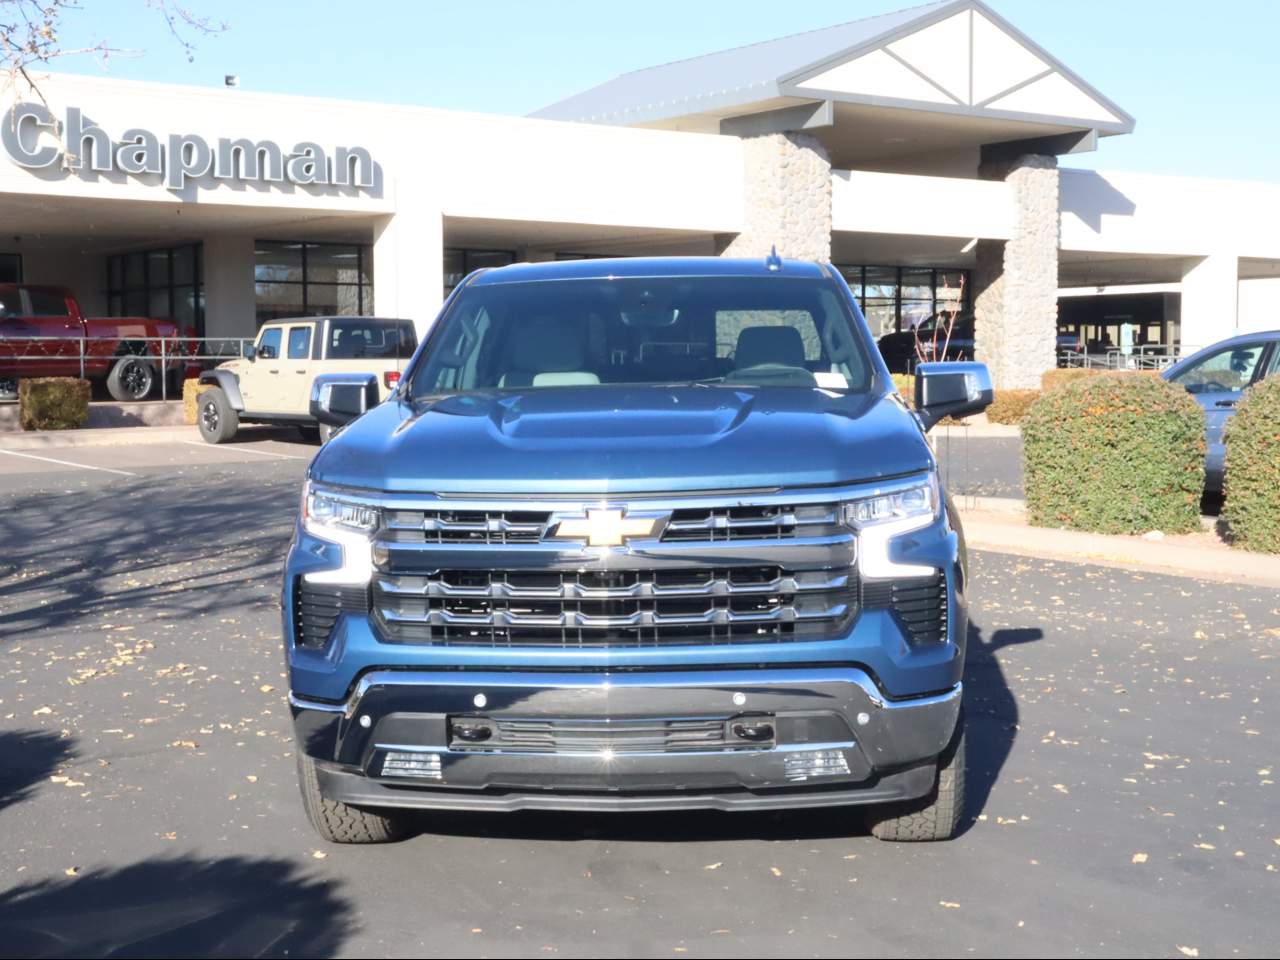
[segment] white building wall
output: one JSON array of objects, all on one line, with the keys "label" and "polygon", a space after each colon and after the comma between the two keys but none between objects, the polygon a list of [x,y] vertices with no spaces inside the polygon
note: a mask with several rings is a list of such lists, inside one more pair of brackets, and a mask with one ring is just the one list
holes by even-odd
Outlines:
[{"label": "white building wall", "polygon": [[1238,319],[1237,330],[1241,333],[1280,330],[1280,278],[1254,278],[1240,281],[1238,293]]},{"label": "white building wall", "polygon": [[1015,220],[1015,204],[1011,187],[1006,182],[848,170],[832,170],[832,230],[941,237],[1007,239],[1012,238]]},{"label": "white building wall", "polygon": [[1280,232],[1275,226],[1280,220],[1280,184],[1244,182],[1063,168],[1061,172],[1062,250],[1200,256],[1216,251],[1230,251],[1239,256],[1280,259]]}]

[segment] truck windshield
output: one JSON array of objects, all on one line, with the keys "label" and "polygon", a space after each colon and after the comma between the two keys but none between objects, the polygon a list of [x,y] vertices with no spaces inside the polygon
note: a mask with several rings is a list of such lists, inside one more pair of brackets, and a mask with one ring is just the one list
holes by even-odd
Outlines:
[{"label": "truck windshield", "polygon": [[849,306],[835,286],[805,277],[683,277],[575,279],[473,285],[463,288],[433,335],[411,383],[414,396],[472,391],[602,385],[662,385],[692,383],[711,385],[785,387],[864,392],[871,388],[872,368]]}]

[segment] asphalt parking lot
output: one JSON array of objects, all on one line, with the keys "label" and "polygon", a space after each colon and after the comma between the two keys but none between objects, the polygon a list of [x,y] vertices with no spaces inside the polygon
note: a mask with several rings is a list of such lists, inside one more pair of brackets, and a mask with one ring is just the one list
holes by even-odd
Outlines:
[{"label": "asphalt parking lot", "polygon": [[966,683],[972,792],[965,833],[945,845],[886,845],[871,839],[849,811],[760,814],[436,816],[420,820],[421,834],[392,848],[325,846],[306,825],[296,793],[275,594],[302,475],[314,448],[278,436],[214,449],[197,443],[31,452],[69,465],[0,456],[0,954],[6,956],[124,955],[737,956],[962,956],[1274,956],[1280,943],[1280,796],[1275,693],[1280,665],[1280,592],[983,553],[973,555],[972,631]]}]

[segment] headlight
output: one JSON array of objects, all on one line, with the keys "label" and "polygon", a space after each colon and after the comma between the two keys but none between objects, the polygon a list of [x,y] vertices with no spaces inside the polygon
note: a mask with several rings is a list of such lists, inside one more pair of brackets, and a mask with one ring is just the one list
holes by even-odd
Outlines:
[{"label": "headlight", "polygon": [[314,486],[309,481],[304,488],[302,515],[304,527],[358,532],[370,535],[380,526],[380,511],[375,507],[349,500]]},{"label": "headlight", "polygon": [[846,502],[842,506],[844,523],[855,528],[913,518],[926,518],[930,520],[936,515],[939,497],[936,475],[931,474],[927,479],[915,485],[887,493]]},{"label": "headlight", "polygon": [[846,524],[858,530],[858,563],[861,576],[872,579],[887,579],[930,576],[937,572],[933,566],[895,562],[890,555],[892,540],[928,526],[938,517],[941,498],[936,474],[932,473],[917,483],[880,494],[845,502],[842,506],[842,518]]},{"label": "headlight", "polygon": [[302,526],[307,532],[320,539],[340,545],[342,550],[342,563],[338,568],[310,572],[304,575],[306,580],[313,583],[356,585],[369,583],[373,567],[373,537],[380,525],[381,516],[379,508],[347,499],[308,481],[304,486],[301,508]]}]

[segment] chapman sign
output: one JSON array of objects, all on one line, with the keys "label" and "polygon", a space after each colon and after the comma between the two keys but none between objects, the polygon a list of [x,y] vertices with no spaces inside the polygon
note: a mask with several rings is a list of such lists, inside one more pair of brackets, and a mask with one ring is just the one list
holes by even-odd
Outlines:
[{"label": "chapman sign", "polygon": [[[44,169],[60,164],[71,170],[86,169],[100,173],[121,172],[132,175],[160,175],[167,188],[181,191],[188,182],[211,174],[216,180],[366,188],[374,187],[374,165],[369,151],[361,147],[336,147],[331,155],[315,142],[298,142],[287,154],[275,141],[221,138],[214,145],[195,134],[170,134],[165,141],[146,129],[128,128],[119,141],[113,141],[102,128],[85,119],[79,107],[67,108],[65,123],[59,124],[42,104],[20,103],[4,113],[0,128],[4,148],[16,164],[31,169]],[[42,130],[56,135],[60,126],[64,147],[39,142]]]}]

